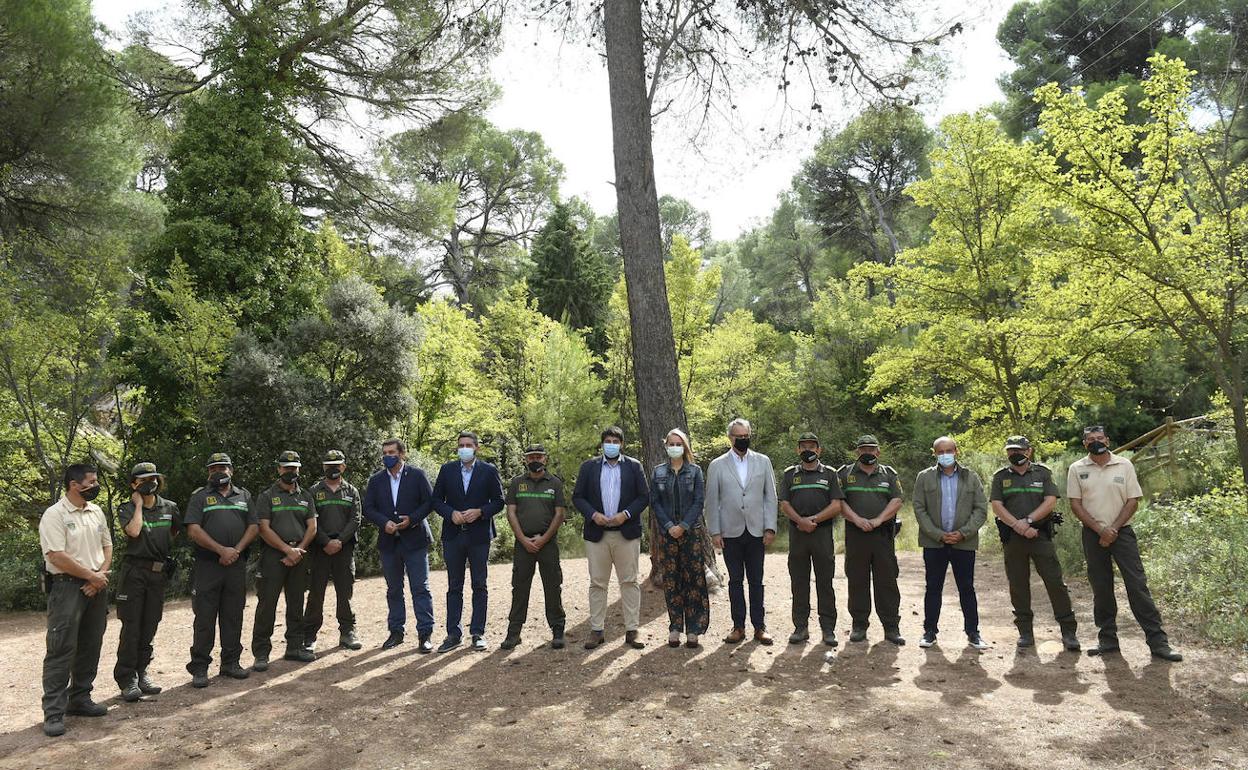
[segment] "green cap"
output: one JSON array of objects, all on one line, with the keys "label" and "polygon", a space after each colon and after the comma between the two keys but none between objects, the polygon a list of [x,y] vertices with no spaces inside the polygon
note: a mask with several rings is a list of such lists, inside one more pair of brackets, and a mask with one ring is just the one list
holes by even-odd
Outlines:
[{"label": "green cap", "polygon": [[811,441],[816,442],[814,443],[819,444],[819,438],[815,433],[807,431],[801,434],[798,438],[798,442]]},{"label": "green cap", "polygon": [[300,456],[295,451],[286,450],[279,454],[276,463],[279,467],[301,467]]},{"label": "green cap", "polygon": [[229,455],[222,452],[210,454],[206,466],[221,465],[227,465],[232,466],[233,464]]},{"label": "green cap", "polygon": [[130,479],[145,478],[145,477],[160,476],[154,463],[148,462],[141,462],[132,467],[130,474]]},{"label": "green cap", "polygon": [[328,450],[324,456],[322,465],[329,465],[346,464],[346,459],[344,453],[339,450]]},{"label": "green cap", "polygon": [[866,434],[859,437],[856,443],[855,447],[879,447],[879,443],[875,436],[870,434]]},{"label": "green cap", "polygon": [[1020,435],[1015,435],[1007,438],[1005,444],[1005,449],[1028,449],[1032,447],[1027,437]]},{"label": "green cap", "polygon": [[543,445],[535,443],[536,444],[529,444],[524,453],[525,455],[534,454],[539,454],[546,455],[547,453]]}]

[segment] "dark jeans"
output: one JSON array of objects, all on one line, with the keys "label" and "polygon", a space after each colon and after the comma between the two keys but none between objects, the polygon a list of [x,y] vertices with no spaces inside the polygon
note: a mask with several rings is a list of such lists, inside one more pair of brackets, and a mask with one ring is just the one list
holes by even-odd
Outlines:
[{"label": "dark jeans", "polygon": [[1063,579],[1060,563],[1052,540],[1042,534],[1032,540],[1011,532],[1008,540],[1003,546],[1004,564],[1017,627],[1021,633],[1032,634],[1034,616],[1031,599],[1031,567],[1033,563],[1044,584],[1052,606],[1055,618],[1064,632],[1075,632],[1077,624],[1069,593]]},{"label": "dark jeans", "polygon": [[854,628],[866,629],[869,625],[873,587],[876,613],[886,631],[898,631],[900,619],[900,594],[898,585],[899,567],[895,551],[894,535],[890,532],[893,522],[888,522],[882,527],[866,533],[851,524],[846,524],[844,565],[848,586],[848,608]]},{"label": "dark jeans", "polygon": [[121,625],[114,676],[115,681],[123,688],[132,682],[136,676],[145,672],[153,657],[153,647],[152,643],[163,614],[163,605],[167,579],[163,571],[153,572],[150,567],[150,562],[127,561],[122,573],[116,598],[116,612]]},{"label": "dark jeans", "polygon": [[429,585],[429,571],[428,548],[410,549],[398,547],[390,550],[380,550],[380,560],[387,587],[386,597],[388,606],[387,624],[390,632],[403,632],[406,624],[406,611],[403,590],[405,574],[411,595],[418,636],[425,638],[432,634],[434,625],[433,600]]},{"label": "dark jeans", "polygon": [[262,551],[259,572],[257,576],[257,606],[252,639],[252,653],[257,658],[268,658],[272,650],[271,638],[274,630],[278,597],[285,595],[285,631],[286,653],[298,651],[304,645],[304,602],[308,579],[309,565],[304,559],[292,566],[282,565],[283,554],[275,549],[267,546]]},{"label": "dark jeans", "polygon": [[823,526],[810,533],[802,532],[794,527],[790,527],[790,546],[788,565],[791,580],[792,602],[792,620],[795,628],[807,628],[811,611],[810,600],[810,575],[813,567],[815,579],[818,615],[820,628],[826,633],[834,631],[837,617],[833,582],[835,574],[835,545],[833,536],[834,530],[832,526]]},{"label": "dark jeans", "polygon": [[221,665],[239,665],[242,649],[241,636],[246,596],[246,556],[241,557],[229,567],[221,565],[216,558],[197,558],[194,564],[192,581],[193,639],[187,670],[193,675],[206,673],[211,662],[217,627],[219,622],[221,641]]},{"label": "dark jeans", "polygon": [[749,609],[750,621],[756,630],[766,629],[765,620],[763,578],[765,550],[762,538],[751,535],[747,530],[737,537],[723,537],[723,553],[729,577],[730,614],[734,628],[744,628],[746,617],[746,602],[743,584],[748,579],[749,587]]},{"label": "dark jeans", "polygon": [[1098,628],[1098,639],[1103,646],[1118,647],[1116,618],[1117,610],[1113,565],[1117,564],[1125,587],[1130,607],[1137,621],[1145,633],[1149,648],[1155,650],[1168,647],[1168,637],[1162,627],[1161,618],[1147,585],[1145,572],[1139,552],[1137,539],[1131,526],[1124,526],[1115,541],[1108,547],[1100,547],[1098,534],[1084,526],[1082,534],[1082,543],[1087,563],[1087,574],[1094,596],[1094,620]]},{"label": "dark jeans", "polygon": [[313,545],[311,553],[310,580],[304,622],[304,634],[306,642],[314,641],[323,624],[325,593],[332,577],[336,599],[336,617],[340,634],[354,631],[356,620],[350,603],[352,598],[355,573],[354,558],[354,544],[346,543],[337,554],[330,555],[325,553],[322,546]]},{"label": "dark jeans", "polygon": [[56,579],[51,584],[48,600],[46,651],[43,667],[43,694],[42,703],[45,719],[63,716],[69,704],[89,701],[97,671],[108,612],[107,589],[89,598],[81,590],[86,581]]},{"label": "dark jeans", "polygon": [[566,619],[561,599],[562,573],[557,539],[552,539],[534,555],[517,543],[513,555],[512,596],[507,636],[519,636],[527,617],[533,577],[536,571],[540,571],[544,597],[546,620],[553,633],[560,636],[564,631]]},{"label": "dark jeans", "polygon": [[462,638],[463,593],[466,567],[470,570],[472,593],[472,609],[469,630],[470,635],[484,636],[488,602],[487,570],[490,542],[468,545],[465,537],[458,537],[452,540],[443,540],[443,550],[448,576],[447,605],[447,632],[449,637]]},{"label": "dark jeans", "polygon": [[926,580],[924,630],[937,635],[942,603],[943,588],[948,570],[951,565],[957,589],[964,621],[964,630],[968,637],[978,634],[978,611],[974,585],[975,551],[957,549],[949,544],[939,548],[923,548]]}]

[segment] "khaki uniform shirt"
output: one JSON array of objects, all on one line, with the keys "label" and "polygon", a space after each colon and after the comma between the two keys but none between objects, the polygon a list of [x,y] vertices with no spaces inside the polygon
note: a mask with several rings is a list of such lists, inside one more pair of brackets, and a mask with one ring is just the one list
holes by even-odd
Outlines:
[{"label": "khaki uniform shirt", "polygon": [[1103,466],[1096,464],[1089,455],[1069,465],[1067,483],[1067,497],[1081,500],[1083,506],[1094,520],[1103,525],[1112,525],[1128,499],[1144,496],[1133,465],[1127,458],[1110,453],[1110,460]]},{"label": "khaki uniform shirt", "polygon": [[57,551],[63,552],[88,569],[98,571],[104,566],[105,547],[111,547],[112,542],[105,516],[101,508],[90,501],[82,508],[75,507],[64,495],[57,503],[46,509],[40,520],[39,530],[41,549],[45,556],[45,565],[49,573],[61,574],[62,570],[57,569],[47,558],[46,553]]}]

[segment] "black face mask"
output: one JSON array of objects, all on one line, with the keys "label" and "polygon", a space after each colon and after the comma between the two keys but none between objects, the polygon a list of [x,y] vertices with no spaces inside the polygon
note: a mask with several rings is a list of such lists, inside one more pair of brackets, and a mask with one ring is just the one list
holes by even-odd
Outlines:
[{"label": "black face mask", "polygon": [[1012,453],[1007,457],[1011,463],[1016,466],[1021,466],[1027,463],[1028,459],[1026,455],[1021,453]]},{"label": "black face mask", "polygon": [[327,471],[325,475],[327,479],[334,480],[339,479],[342,475],[342,471],[337,469],[333,470]]},{"label": "black face mask", "polygon": [[875,464],[878,460],[877,456],[867,453],[859,455],[858,461],[863,465],[869,466]]},{"label": "black face mask", "polygon": [[143,496],[153,495],[158,489],[158,482],[150,481],[141,484],[136,490]]},{"label": "black face mask", "polygon": [[281,474],[279,478],[284,483],[290,485],[296,484],[299,478],[299,475],[297,471],[288,471]]},{"label": "black face mask", "polygon": [[231,481],[230,475],[223,472],[219,472],[212,475],[209,480],[211,485],[216,488],[221,489],[228,487]]},{"label": "black face mask", "polygon": [[807,464],[815,462],[818,458],[818,454],[812,450],[803,450],[799,455],[802,462]]},{"label": "black face mask", "polygon": [[750,443],[750,437],[739,437],[734,439],[733,445],[736,450],[743,453],[749,449]]},{"label": "black face mask", "polygon": [[1087,448],[1090,453],[1094,455],[1101,455],[1108,452],[1108,446],[1104,443],[1100,441],[1094,441],[1087,445]]},{"label": "black face mask", "polygon": [[85,501],[93,501],[98,495],[100,491],[100,487],[98,484],[94,486],[80,490],[80,494]]},{"label": "black face mask", "polygon": [[541,472],[546,468],[545,463],[537,461],[529,462],[526,466],[531,473],[536,474]]}]

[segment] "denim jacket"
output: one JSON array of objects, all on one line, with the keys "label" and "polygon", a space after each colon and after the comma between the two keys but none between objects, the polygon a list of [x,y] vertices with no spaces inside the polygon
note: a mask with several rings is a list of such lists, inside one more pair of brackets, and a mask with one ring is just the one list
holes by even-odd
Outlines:
[{"label": "denim jacket", "polygon": [[[705,494],[705,483],[702,469],[696,464],[685,462],[678,472],[673,473],[670,463],[664,463],[654,467],[650,489],[652,510],[664,532],[679,523],[686,531],[702,526],[702,519]],[[679,494],[680,521],[675,520],[676,504],[674,495]]]}]

